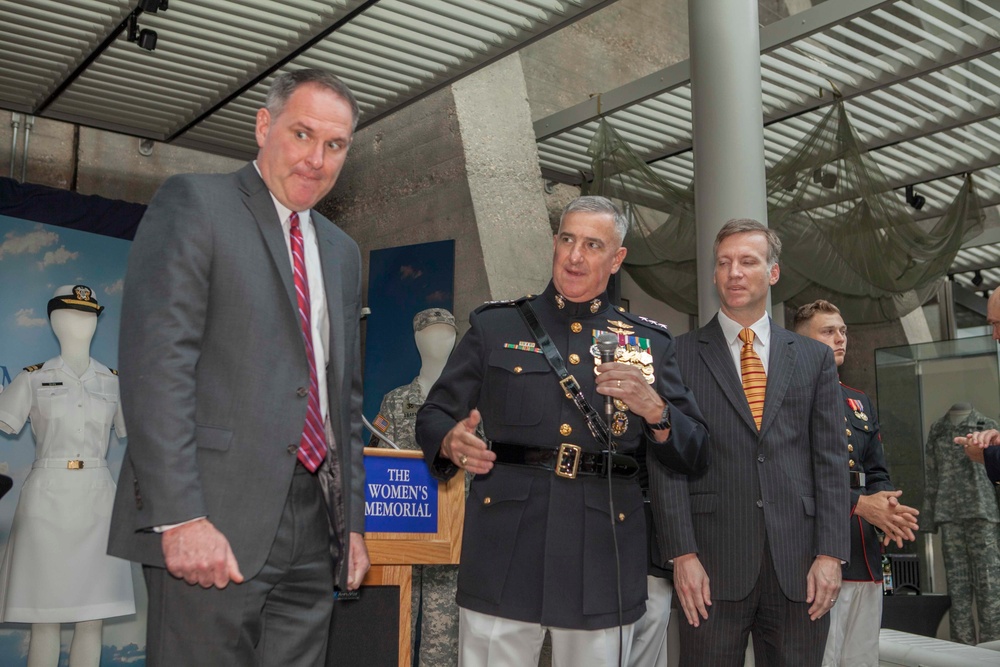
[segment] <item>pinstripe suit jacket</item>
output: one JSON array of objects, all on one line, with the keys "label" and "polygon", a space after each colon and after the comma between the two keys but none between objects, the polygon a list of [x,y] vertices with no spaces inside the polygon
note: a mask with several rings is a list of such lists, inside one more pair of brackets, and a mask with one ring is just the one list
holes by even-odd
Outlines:
[{"label": "pinstripe suit jacket", "polygon": [[761,430],[756,429],[733,359],[716,316],[703,328],[677,338],[677,358],[683,377],[709,424],[711,463],[705,474],[691,478],[673,473],[652,461],[650,479],[658,538],[664,559],[696,551],[708,574],[713,598],[732,601],[744,599],[755,585],[767,542],[782,590],[793,601],[805,601],[808,571],[816,555],[828,555],[847,561],[850,551],[847,516],[850,500],[839,383],[830,347],[780,328],[772,322],[767,387]]}]

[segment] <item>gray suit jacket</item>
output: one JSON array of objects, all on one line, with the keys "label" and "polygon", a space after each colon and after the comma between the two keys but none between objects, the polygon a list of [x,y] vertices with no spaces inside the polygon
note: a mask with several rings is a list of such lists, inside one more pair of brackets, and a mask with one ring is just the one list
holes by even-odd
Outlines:
[{"label": "gray suit jacket", "polygon": [[[290,485],[307,407],[308,363],[299,321],[289,256],[272,198],[252,164],[231,175],[178,175],[165,181],[149,205],[131,248],[125,284],[119,354],[122,399],[130,434],[113,513],[109,549],[110,554],[151,565],[164,566],[159,537],[150,528],[206,515],[229,540],[244,577],[258,573],[268,555]],[[338,581],[346,577],[346,531],[363,532],[364,515],[359,342],[361,263],[357,245],[327,219],[313,211],[330,319],[330,347],[327,374],[330,454],[319,472],[330,512],[331,552],[339,558]]]},{"label": "gray suit jacket", "polygon": [[735,364],[716,317],[703,328],[677,338],[677,359],[683,376],[708,422],[712,463],[704,474],[688,479],[652,462],[650,480],[659,544],[665,560],[696,551],[708,574],[714,599],[737,601],[748,596],[760,571],[766,539],[783,593],[793,601],[805,601],[808,570],[817,554],[848,560],[850,551],[847,516],[850,504],[847,456],[838,379],[830,347],[771,324],[771,345],[762,428],[757,432]]}]

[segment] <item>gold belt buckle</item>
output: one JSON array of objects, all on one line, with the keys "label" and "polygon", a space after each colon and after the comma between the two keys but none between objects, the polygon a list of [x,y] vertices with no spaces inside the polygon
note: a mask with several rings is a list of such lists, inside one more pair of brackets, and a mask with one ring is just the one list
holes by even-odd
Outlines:
[{"label": "gold belt buckle", "polygon": [[568,399],[573,400],[575,392],[579,390],[579,385],[573,375],[569,375],[565,378],[559,381],[559,383]]},{"label": "gold belt buckle", "polygon": [[67,469],[75,470],[84,468],[84,460],[69,460],[67,463]]},{"label": "gold belt buckle", "polygon": [[559,446],[555,468],[555,475],[572,480],[576,478],[582,450],[580,446],[564,443]]}]

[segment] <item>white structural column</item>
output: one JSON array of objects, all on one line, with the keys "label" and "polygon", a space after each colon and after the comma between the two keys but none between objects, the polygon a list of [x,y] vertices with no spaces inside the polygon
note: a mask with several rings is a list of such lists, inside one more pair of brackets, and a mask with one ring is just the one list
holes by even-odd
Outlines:
[{"label": "white structural column", "polygon": [[767,224],[758,16],[758,0],[688,0],[693,121],[693,143],[697,245],[699,322],[703,325],[716,313],[719,303],[713,282],[714,261],[713,244],[716,234],[726,221],[733,218],[752,218]]}]

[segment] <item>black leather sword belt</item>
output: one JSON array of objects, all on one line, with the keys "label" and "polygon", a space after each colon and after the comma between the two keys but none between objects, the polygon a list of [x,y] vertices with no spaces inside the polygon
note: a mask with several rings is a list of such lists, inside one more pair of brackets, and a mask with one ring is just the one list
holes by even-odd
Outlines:
[{"label": "black leather sword belt", "polygon": [[[556,448],[536,447],[496,442],[491,442],[491,449],[496,454],[498,463],[540,468],[553,471],[558,476],[573,480],[579,475],[607,476],[607,452],[584,452],[578,445],[563,444]],[[628,479],[638,475],[638,463],[631,456],[611,454],[611,476]]]},{"label": "black leather sword belt", "polygon": [[865,488],[866,482],[866,477],[865,473],[857,471],[850,471],[850,488]]}]

